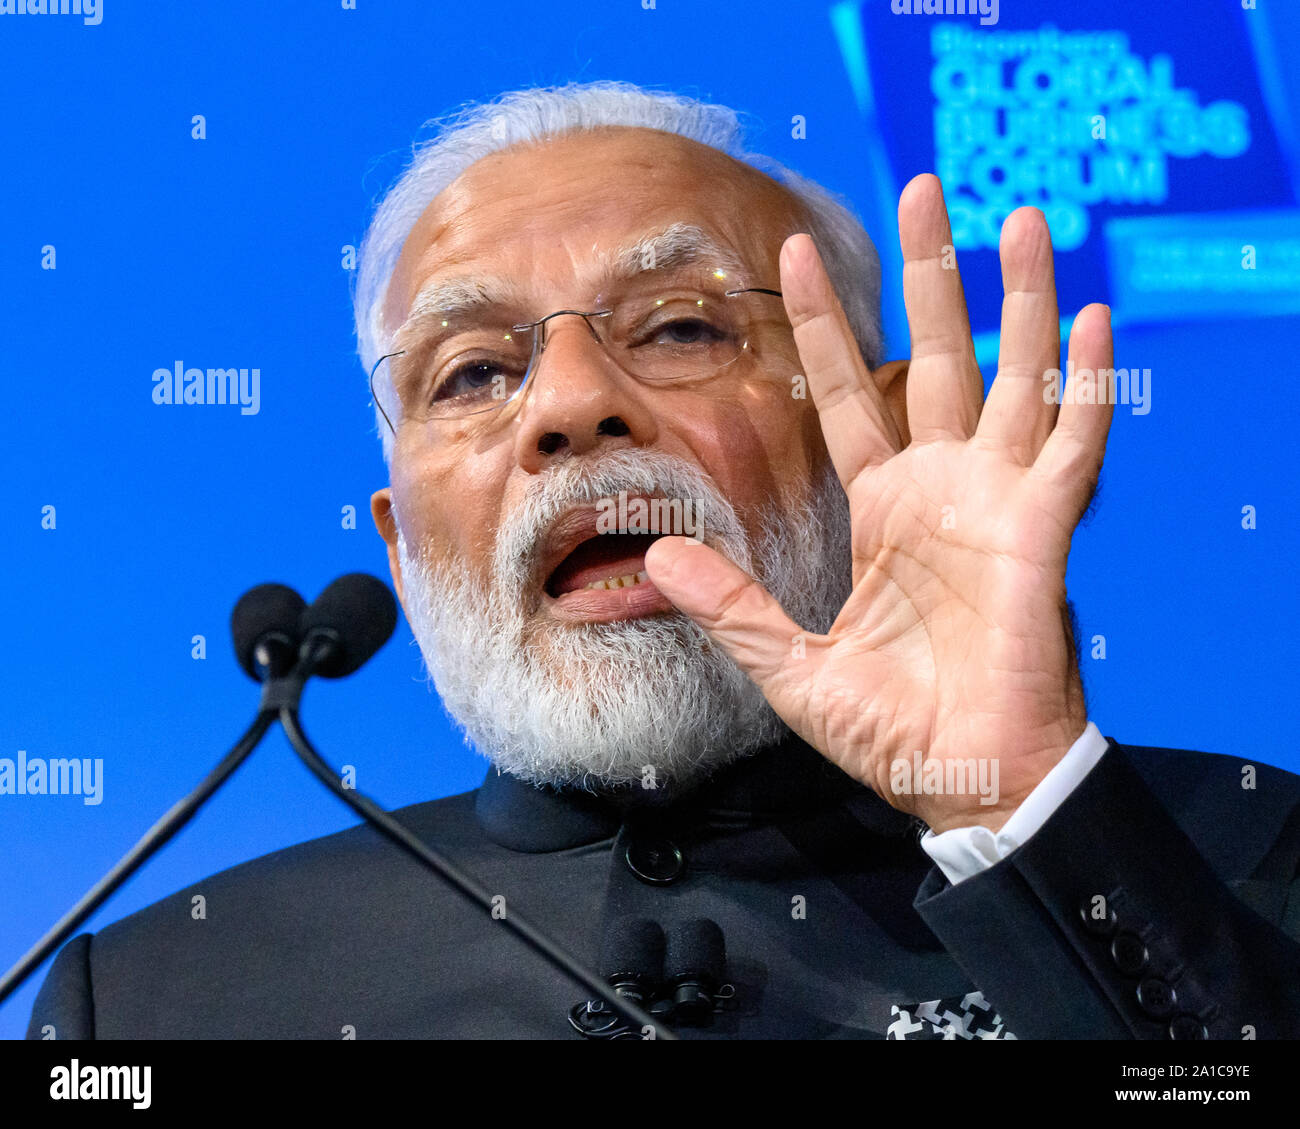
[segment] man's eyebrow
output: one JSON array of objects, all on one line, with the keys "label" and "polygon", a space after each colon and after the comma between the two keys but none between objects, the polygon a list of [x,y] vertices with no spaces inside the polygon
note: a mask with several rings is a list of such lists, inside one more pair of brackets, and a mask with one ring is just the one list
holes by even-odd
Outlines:
[{"label": "man's eyebrow", "polygon": [[467,276],[434,280],[423,287],[416,293],[407,316],[394,335],[395,342],[422,336],[422,330],[431,329],[434,337],[441,322],[450,316],[470,313],[487,308],[519,303],[522,297],[518,287],[509,279],[493,276]]},{"label": "man's eyebrow", "polygon": [[675,223],[664,229],[642,235],[634,241],[601,256],[607,278],[627,278],[646,270],[661,270],[694,263],[703,263],[730,273],[742,273],[743,265],[738,255],[718,242],[715,238],[698,226],[684,223]]},{"label": "man's eyebrow", "polygon": [[[744,276],[745,267],[739,256],[697,225],[676,222],[667,227],[642,234],[615,248],[595,253],[598,287],[626,280],[648,271],[666,271],[692,264],[703,264],[730,277]],[[428,329],[430,338],[437,337],[441,322],[452,316],[469,314],[494,307],[520,307],[526,298],[519,286],[507,277],[477,275],[436,279],[423,286],[413,298],[408,315],[394,336],[394,341],[420,340]]]}]

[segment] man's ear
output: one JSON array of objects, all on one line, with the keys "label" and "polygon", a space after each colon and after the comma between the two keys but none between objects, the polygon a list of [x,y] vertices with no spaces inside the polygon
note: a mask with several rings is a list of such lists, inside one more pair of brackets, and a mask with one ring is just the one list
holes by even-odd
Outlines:
[{"label": "man's ear", "polygon": [[904,448],[910,443],[910,432],[907,419],[906,385],[909,360],[902,360],[886,362],[872,372],[872,376],[889,408],[899,432]]},{"label": "man's ear", "polygon": [[377,530],[386,544],[390,572],[399,600],[404,604],[403,584],[397,542],[397,527],[392,507],[391,488],[385,487],[375,492],[371,498],[371,515]]}]

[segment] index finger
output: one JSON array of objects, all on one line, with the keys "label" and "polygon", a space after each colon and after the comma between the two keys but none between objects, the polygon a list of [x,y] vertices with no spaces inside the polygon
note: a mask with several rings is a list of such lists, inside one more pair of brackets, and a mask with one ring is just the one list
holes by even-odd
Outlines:
[{"label": "index finger", "polygon": [[819,417],[827,448],[842,485],[846,488],[865,467],[885,461],[901,449],[901,440],[895,422],[865,362],[811,236],[797,233],[785,241],[780,256],[781,283],[787,314],[793,327],[796,344]]}]

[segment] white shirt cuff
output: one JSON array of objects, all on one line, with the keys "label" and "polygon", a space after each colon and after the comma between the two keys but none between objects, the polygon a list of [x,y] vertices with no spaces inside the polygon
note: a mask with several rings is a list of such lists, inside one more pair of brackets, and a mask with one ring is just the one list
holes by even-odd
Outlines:
[{"label": "white shirt cuff", "polygon": [[1089,721],[1083,733],[996,833],[983,826],[954,828],[937,835],[929,830],[920,838],[920,845],[949,880],[954,885],[987,869],[1021,846],[1039,829],[1098,762],[1110,746],[1093,722]]}]

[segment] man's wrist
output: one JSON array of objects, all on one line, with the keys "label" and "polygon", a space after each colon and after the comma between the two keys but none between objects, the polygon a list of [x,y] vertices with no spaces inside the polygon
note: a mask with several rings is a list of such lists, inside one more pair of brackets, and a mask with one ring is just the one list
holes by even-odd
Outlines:
[{"label": "man's wrist", "polygon": [[1087,722],[1084,731],[1059,761],[1019,805],[994,825],[966,812],[967,823],[932,827],[921,839],[921,846],[953,884],[991,867],[1025,842],[1039,829],[1095,766],[1110,746],[1093,722]]}]

